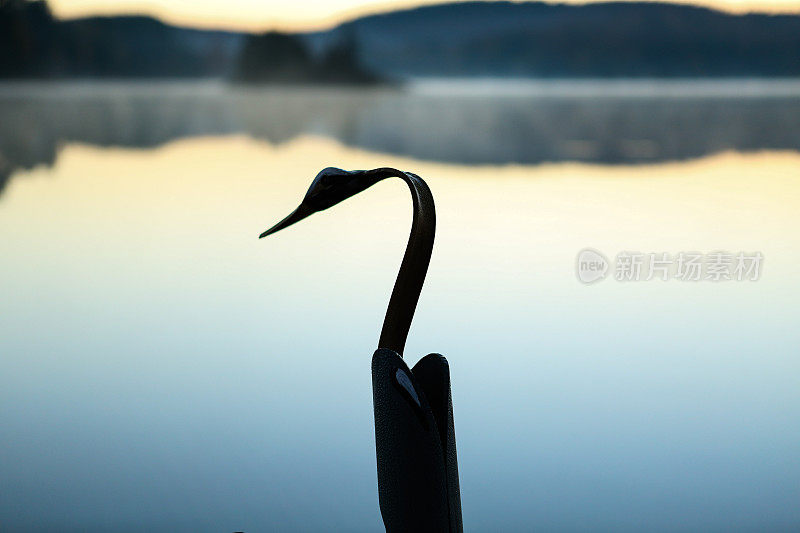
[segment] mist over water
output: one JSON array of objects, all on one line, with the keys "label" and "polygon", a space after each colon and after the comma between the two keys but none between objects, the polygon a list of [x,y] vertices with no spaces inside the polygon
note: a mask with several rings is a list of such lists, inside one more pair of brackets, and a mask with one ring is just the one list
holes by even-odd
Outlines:
[{"label": "mist over water", "polygon": [[[408,232],[410,209],[404,184],[387,182],[264,241],[256,235],[293,210],[316,172],[329,164],[353,169],[395,165],[426,177],[437,200],[437,242],[407,349],[409,363],[434,350],[450,359],[465,529],[473,531],[636,531],[793,530],[800,526],[800,395],[796,303],[800,295],[796,228],[800,222],[800,98],[789,83],[736,93],[733,85],[676,85],[654,91],[637,84],[502,86],[447,86],[437,82],[408,90],[234,90],[215,84],[4,86],[0,87],[0,238],[5,250],[0,273],[0,525],[10,531],[379,531],[369,363]],[[766,259],[757,282],[603,281],[587,287],[575,279],[575,256],[586,246],[603,252],[760,251]]]},{"label": "mist over water", "polygon": [[800,150],[800,83],[792,80],[652,81],[458,81],[431,80],[412,82],[409,90],[367,89],[242,89],[219,83],[66,83],[54,85],[10,84],[0,87],[0,185],[16,169],[54,163],[59,146],[71,142],[147,149],[186,137],[245,134],[277,145],[305,134],[322,135],[354,147],[432,161],[467,164],[537,164],[545,162],[574,161],[607,164],[649,163],[697,158],[725,151]]}]

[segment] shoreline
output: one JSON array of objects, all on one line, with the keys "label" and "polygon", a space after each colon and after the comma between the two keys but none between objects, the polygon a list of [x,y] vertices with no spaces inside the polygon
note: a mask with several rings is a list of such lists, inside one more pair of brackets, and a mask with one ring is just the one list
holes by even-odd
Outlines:
[{"label": "shoreline", "polygon": [[147,96],[171,96],[190,95],[223,97],[232,94],[250,94],[298,91],[310,94],[353,93],[373,94],[402,92],[422,96],[585,98],[619,97],[628,98],[671,98],[704,97],[739,98],[800,98],[800,78],[759,78],[753,77],[731,78],[449,78],[408,78],[396,85],[360,86],[356,85],[282,84],[243,85],[220,79],[155,78],[107,79],[62,79],[58,80],[28,79],[0,80],[0,97],[87,96],[97,94]]}]

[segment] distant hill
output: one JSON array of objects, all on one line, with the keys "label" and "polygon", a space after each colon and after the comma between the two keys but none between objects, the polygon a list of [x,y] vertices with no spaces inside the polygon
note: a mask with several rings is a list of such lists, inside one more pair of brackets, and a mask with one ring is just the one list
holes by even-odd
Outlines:
[{"label": "distant hill", "polygon": [[308,35],[311,42],[320,47],[333,35],[342,31],[355,34],[364,64],[380,73],[404,76],[595,77],[800,76],[800,15],[734,15],[708,9],[681,5],[653,3],[606,3],[582,5],[547,4],[538,2],[467,2],[436,5],[359,18],[332,30]]},{"label": "distant hill", "polygon": [[605,3],[578,6],[535,2],[468,2],[436,5],[359,18],[328,31],[290,36],[275,34],[254,35],[173,27],[148,17],[99,17],[65,21],[54,20],[43,1],[0,0],[0,78],[129,77],[215,77],[259,82],[320,83],[369,83],[376,79],[433,76],[468,77],[667,77],[800,76],[800,15],[733,15],[698,7],[652,3]]},{"label": "distant hill", "polygon": [[242,35],[237,33],[190,29],[171,26],[149,17],[137,16],[95,17],[64,21],[55,20],[44,1],[9,0],[0,3],[0,78],[119,77],[219,77],[231,75],[241,45]]}]

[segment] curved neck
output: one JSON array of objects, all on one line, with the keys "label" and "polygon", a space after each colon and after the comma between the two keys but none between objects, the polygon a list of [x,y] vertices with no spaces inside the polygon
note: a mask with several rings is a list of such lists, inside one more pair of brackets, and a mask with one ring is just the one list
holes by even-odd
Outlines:
[{"label": "curved neck", "polygon": [[411,193],[413,204],[413,219],[410,235],[406,249],[390,299],[377,348],[391,349],[402,356],[406,340],[428,268],[434,241],[436,220],[434,200],[430,190],[422,178],[414,174],[386,168],[381,170],[385,177],[400,177],[408,184]]}]

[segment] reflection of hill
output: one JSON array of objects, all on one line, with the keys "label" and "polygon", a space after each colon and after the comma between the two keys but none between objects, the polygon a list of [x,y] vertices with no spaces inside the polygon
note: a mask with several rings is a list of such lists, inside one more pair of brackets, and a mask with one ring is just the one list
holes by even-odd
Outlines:
[{"label": "reflection of hill", "polygon": [[70,141],[105,146],[148,148],[187,136],[245,133],[277,144],[303,134],[318,134],[366,149],[438,161],[469,164],[534,164],[551,161],[580,161],[611,164],[665,161],[699,157],[725,150],[800,150],[800,98],[777,97],[767,98],[656,97],[618,98],[499,96],[490,97],[419,94],[393,90],[229,89],[222,85],[119,85],[90,86],[28,86],[25,91],[5,87],[0,95],[0,187],[15,170],[54,164],[60,146]]}]

